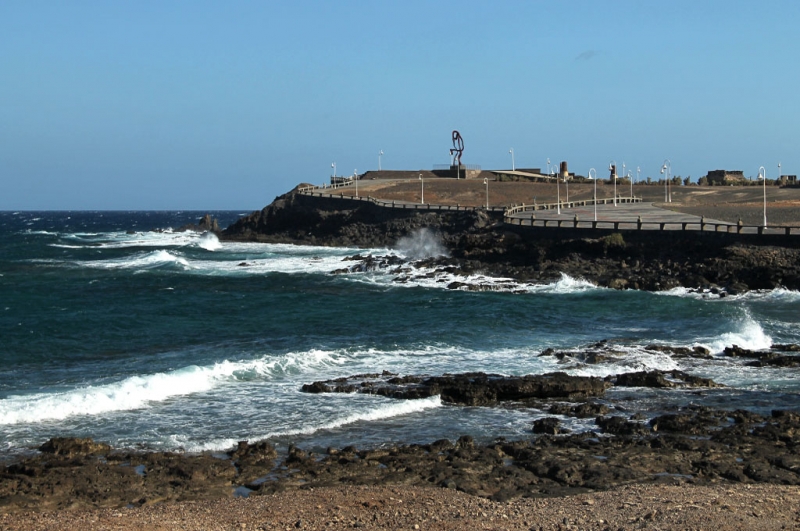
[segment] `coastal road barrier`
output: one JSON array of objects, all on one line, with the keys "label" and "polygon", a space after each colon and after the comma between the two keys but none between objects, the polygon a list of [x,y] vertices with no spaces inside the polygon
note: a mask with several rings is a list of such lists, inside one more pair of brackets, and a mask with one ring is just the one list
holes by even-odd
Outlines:
[{"label": "coastal road barrier", "polygon": [[[571,201],[563,201],[554,203],[530,204],[513,205],[505,209],[505,218],[521,212],[540,210],[553,210],[558,208],[565,209],[575,208],[581,206],[593,206],[595,202],[594,198],[589,200]],[[642,197],[617,197],[616,202],[620,204],[642,203]],[[597,205],[606,205],[615,203],[613,198],[604,198],[595,200]]]},{"label": "coastal road barrier", "polygon": [[346,195],[342,193],[334,194],[327,192],[320,192],[318,187],[307,187],[297,190],[302,194],[307,196],[352,201],[368,202],[375,205],[386,208],[409,210],[436,211],[484,211],[502,213],[506,211],[505,207],[491,207],[487,210],[486,207],[477,207],[458,205],[448,205],[424,203],[414,203],[406,201],[392,200],[383,200],[368,196],[358,196]]},{"label": "coastal road barrier", "polygon": [[[715,220],[708,221],[703,217],[682,215],[683,219],[663,219],[673,216],[682,216],[676,212],[654,208],[633,220],[630,213],[619,213],[619,219],[607,219],[601,220],[587,219],[586,210],[581,212],[582,218],[577,213],[565,212],[566,208],[562,207],[561,214],[563,218],[554,218],[548,211],[552,209],[552,205],[524,205],[507,209],[503,220],[505,224],[521,227],[588,229],[648,231],[675,231],[688,232],[692,231],[709,233],[742,234],[777,236],[800,236],[800,227],[765,227],[761,225],[745,225],[741,223],[732,223]],[[575,206],[585,207],[594,205],[592,200],[578,202]],[[638,198],[627,198],[623,202],[618,198],[617,203],[636,203]],[[597,205],[607,205],[613,200],[598,200]],[[537,218],[536,210],[544,211],[545,217]],[[530,216],[523,215],[530,211]],[[608,217],[607,211],[604,215]]]},{"label": "coastal road barrier", "polygon": [[679,231],[686,232],[691,231],[713,233],[763,235],[780,236],[800,236],[800,227],[791,226],[781,227],[768,227],[738,224],[699,221],[693,222],[682,221],[678,222],[653,221],[581,220],[578,216],[562,219],[537,219],[533,213],[530,218],[504,216],[504,222],[508,225],[528,227],[584,229],[602,229],[644,231]]}]

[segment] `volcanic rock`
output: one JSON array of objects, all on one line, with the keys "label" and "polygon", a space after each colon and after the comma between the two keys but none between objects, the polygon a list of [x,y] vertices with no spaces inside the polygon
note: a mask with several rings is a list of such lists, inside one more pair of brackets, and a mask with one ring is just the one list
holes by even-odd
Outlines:
[{"label": "volcanic rock", "polygon": [[653,371],[642,371],[622,374],[607,377],[606,380],[611,381],[617,386],[626,387],[642,387],[665,388],[688,387],[720,387],[721,385],[710,379],[694,376],[678,370],[666,371],[655,370]]},{"label": "volcanic rock", "polygon": [[519,401],[531,399],[601,396],[610,385],[599,378],[591,377],[571,376],[561,372],[542,375],[509,376],[481,373],[469,373],[429,377],[417,376],[409,376],[402,378],[376,378],[359,381],[357,377],[343,378],[303,385],[302,391],[311,393],[326,392],[356,392],[405,399],[425,398],[438,395],[444,402],[472,406],[487,405],[502,401]]}]

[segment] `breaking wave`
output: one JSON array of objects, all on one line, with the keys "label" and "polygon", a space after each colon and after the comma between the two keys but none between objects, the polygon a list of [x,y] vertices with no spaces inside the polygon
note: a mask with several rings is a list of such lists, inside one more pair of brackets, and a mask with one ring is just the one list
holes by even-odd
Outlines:
[{"label": "breaking wave", "polygon": [[397,249],[406,257],[415,260],[445,256],[449,256],[443,244],[440,236],[436,234],[428,228],[423,228],[415,231],[410,235],[399,239],[396,245]]}]

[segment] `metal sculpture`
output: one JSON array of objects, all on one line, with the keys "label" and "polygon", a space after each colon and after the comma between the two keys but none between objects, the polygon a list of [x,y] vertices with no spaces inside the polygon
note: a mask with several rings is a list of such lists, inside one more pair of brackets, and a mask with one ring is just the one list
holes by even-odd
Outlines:
[{"label": "metal sculpture", "polygon": [[454,162],[458,161],[456,165],[461,166],[461,158],[464,148],[464,143],[459,131],[455,130],[452,133],[452,140],[454,148],[450,149],[450,154],[451,156],[455,155]]}]

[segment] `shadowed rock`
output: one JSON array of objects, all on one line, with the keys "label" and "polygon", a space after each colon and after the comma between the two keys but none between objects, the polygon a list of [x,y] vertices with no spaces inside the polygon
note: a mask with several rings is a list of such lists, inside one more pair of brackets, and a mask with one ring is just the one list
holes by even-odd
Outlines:
[{"label": "shadowed rock", "polygon": [[646,350],[665,353],[675,358],[692,358],[709,359],[713,357],[707,348],[700,346],[690,347],[681,347],[651,344],[645,347]]},{"label": "shadowed rock", "polygon": [[39,451],[60,456],[93,455],[104,454],[110,451],[111,447],[107,444],[94,442],[94,440],[89,438],[56,437],[50,439],[39,447]]},{"label": "shadowed rock", "polygon": [[486,405],[502,401],[517,401],[531,399],[556,398],[576,398],[602,395],[610,384],[599,378],[591,377],[571,376],[561,372],[542,375],[509,376],[481,373],[469,373],[431,377],[415,376],[362,379],[355,377],[324,381],[303,385],[302,390],[309,393],[332,392],[354,392],[406,399],[425,398],[438,395],[444,402],[471,406]]},{"label": "shadowed rock", "polygon": [[710,379],[694,376],[678,370],[666,371],[653,370],[655,371],[643,371],[628,373],[607,377],[606,380],[611,381],[617,386],[626,387],[641,387],[664,388],[691,387],[723,387]]}]

